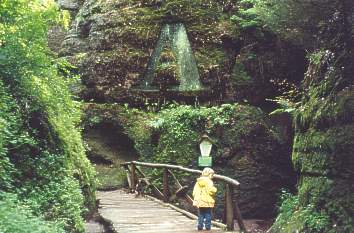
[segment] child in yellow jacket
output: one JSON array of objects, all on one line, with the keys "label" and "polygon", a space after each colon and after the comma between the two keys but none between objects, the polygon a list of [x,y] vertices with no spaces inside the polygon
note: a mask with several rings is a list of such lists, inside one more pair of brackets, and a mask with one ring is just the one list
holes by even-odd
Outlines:
[{"label": "child in yellow jacket", "polygon": [[198,207],[199,212],[198,217],[198,227],[197,225],[198,230],[202,230],[205,223],[206,230],[211,230],[211,211],[214,206],[215,202],[214,197],[216,193],[217,189],[213,184],[212,180],[214,173],[213,169],[209,168],[205,168],[202,172],[202,176],[198,178],[193,190],[193,199],[194,197],[193,204],[194,206]]}]

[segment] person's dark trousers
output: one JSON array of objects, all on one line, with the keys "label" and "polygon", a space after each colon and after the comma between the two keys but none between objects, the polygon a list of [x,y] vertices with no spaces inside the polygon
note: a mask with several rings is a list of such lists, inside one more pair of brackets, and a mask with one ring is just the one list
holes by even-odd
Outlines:
[{"label": "person's dark trousers", "polygon": [[210,230],[211,228],[211,219],[212,213],[211,208],[199,208],[198,225],[197,227],[199,231],[203,229],[203,225],[205,224],[205,228],[206,230]]}]

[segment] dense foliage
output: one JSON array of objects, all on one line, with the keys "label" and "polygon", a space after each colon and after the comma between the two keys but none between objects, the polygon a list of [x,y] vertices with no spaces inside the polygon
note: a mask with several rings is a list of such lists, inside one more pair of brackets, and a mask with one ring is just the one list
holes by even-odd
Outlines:
[{"label": "dense foliage", "polygon": [[50,229],[43,219],[57,222],[69,232],[83,232],[83,224],[84,204],[89,208],[94,207],[94,184],[93,179],[94,171],[86,158],[80,132],[77,127],[80,120],[79,102],[74,101],[67,87],[74,81],[72,76],[63,77],[59,70],[65,71],[65,62],[56,60],[53,55],[47,47],[46,37],[49,26],[59,23],[67,23],[67,17],[65,13],[59,12],[53,1],[5,0],[0,3],[0,132],[0,192],[18,194],[0,196],[0,200],[4,206],[0,221],[0,229],[6,232],[14,232],[10,227],[8,218],[14,215],[5,211],[10,211],[19,215],[13,220],[23,217],[23,223],[31,226],[31,232],[61,232],[60,228],[54,227]]},{"label": "dense foliage", "polygon": [[10,194],[6,194],[1,196],[0,205],[0,217],[1,221],[0,228],[0,232],[23,233],[29,232],[34,233],[63,233],[65,232],[61,225],[55,222],[44,221],[42,218],[33,215],[32,210],[28,206],[23,203],[19,202],[17,196]]},{"label": "dense foliage", "polygon": [[299,196],[295,195],[283,191],[282,195],[280,200],[281,204],[279,207],[279,211],[281,214],[277,217],[276,222],[272,228],[272,231],[284,233],[292,233],[295,229],[301,232],[306,232],[310,229],[315,232],[322,232],[329,223],[329,217],[326,215],[317,211],[315,207],[312,203],[302,207],[303,208],[299,208]]},{"label": "dense foliage", "polygon": [[[198,142],[200,137],[204,132],[209,134],[214,137],[216,146],[223,148],[222,144],[232,144],[236,147],[241,146],[241,137],[247,135],[256,122],[263,121],[262,117],[262,112],[258,109],[248,106],[227,104],[220,107],[216,107],[206,108],[208,107],[195,108],[191,106],[172,106],[160,112],[156,121],[151,123],[155,130],[155,134],[160,135],[158,142],[157,152],[155,160],[156,161],[186,165],[193,164],[196,166],[197,157],[199,156]],[[227,135],[223,136],[225,140],[216,140],[221,136],[219,131],[224,127],[231,128],[232,132],[223,132],[232,138],[227,139]],[[222,151],[217,151],[216,156],[222,156]],[[273,136],[276,136],[275,131]]]}]

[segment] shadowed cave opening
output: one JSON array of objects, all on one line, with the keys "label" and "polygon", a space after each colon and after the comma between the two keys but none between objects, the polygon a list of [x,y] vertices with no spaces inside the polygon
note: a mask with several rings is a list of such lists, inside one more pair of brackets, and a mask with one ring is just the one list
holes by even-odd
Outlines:
[{"label": "shadowed cave opening", "polygon": [[94,165],[97,175],[98,182],[97,189],[100,190],[111,190],[120,188],[126,186],[126,171],[119,165],[122,163],[138,159],[138,154],[134,147],[134,142],[125,134],[122,126],[112,122],[101,122],[84,130],[84,136],[88,149],[88,158]]},{"label": "shadowed cave opening", "polygon": [[84,133],[84,137],[89,149],[88,156],[91,161],[96,164],[120,164],[120,163],[137,159],[138,157],[137,153],[134,147],[134,142],[123,132],[123,128],[121,126],[108,122],[104,122],[94,126],[90,128],[85,129]]}]

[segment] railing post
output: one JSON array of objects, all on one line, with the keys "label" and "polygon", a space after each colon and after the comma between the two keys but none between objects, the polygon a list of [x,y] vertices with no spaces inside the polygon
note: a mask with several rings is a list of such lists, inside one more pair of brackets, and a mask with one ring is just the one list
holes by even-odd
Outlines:
[{"label": "railing post", "polygon": [[136,171],[135,165],[133,162],[131,165],[131,193],[134,193],[136,188],[136,173],[135,169]]},{"label": "railing post", "polygon": [[[120,164],[126,167],[128,177],[128,181],[130,185],[130,191],[134,193],[136,189],[136,185],[138,180],[137,171],[141,174],[143,178],[147,178],[144,174],[137,165],[139,166],[155,168],[163,168],[163,193],[155,186],[146,179],[146,183],[148,186],[152,186],[153,190],[160,199],[163,199],[164,202],[169,202],[171,193],[169,189],[169,172],[176,182],[178,190],[172,197],[180,195],[185,195],[190,203],[192,200],[185,191],[184,188],[178,181],[172,172],[167,169],[174,169],[194,174],[201,174],[201,171],[188,168],[185,168],[181,166],[166,164],[160,164],[146,163],[133,161]],[[225,206],[224,211],[223,220],[227,225],[227,230],[234,230],[234,218],[236,218],[240,229],[242,232],[247,233],[241,214],[236,202],[233,201],[233,186],[237,186],[241,184],[238,181],[228,177],[220,175],[215,174],[213,179],[220,180],[226,182],[225,193]],[[131,170],[129,169],[129,165],[131,165]]]},{"label": "railing post", "polygon": [[164,202],[168,202],[169,199],[168,194],[169,196],[168,180],[168,169],[166,168],[164,168],[163,177],[163,188]]},{"label": "railing post", "polygon": [[226,184],[225,194],[225,198],[226,206],[225,205],[226,211],[226,220],[227,230],[232,231],[234,230],[234,206],[232,198],[233,191],[233,187],[229,184]]},{"label": "railing post", "polygon": [[237,202],[235,202],[235,211],[236,217],[239,227],[242,232],[247,233],[246,227],[245,227],[241,213],[238,207]]}]

